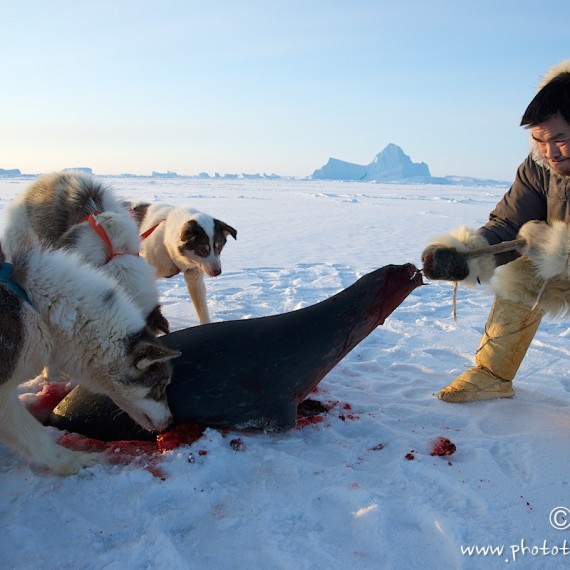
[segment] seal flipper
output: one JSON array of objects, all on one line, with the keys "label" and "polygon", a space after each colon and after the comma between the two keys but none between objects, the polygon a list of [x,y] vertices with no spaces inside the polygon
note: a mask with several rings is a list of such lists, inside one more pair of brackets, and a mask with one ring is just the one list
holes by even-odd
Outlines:
[{"label": "seal flipper", "polygon": [[[193,422],[215,427],[286,429],[294,426],[297,406],[344,356],[389,316],[422,281],[419,271],[411,264],[386,266],[370,273],[339,293],[321,302],[299,310],[267,317],[215,323],[188,328],[165,335],[161,339],[168,347],[180,350],[182,355],[173,361],[173,377],[168,389],[169,404],[176,423]],[[51,425],[102,439],[119,439],[115,434],[114,418],[120,418],[120,438],[141,439],[141,429],[132,422],[131,428],[127,425],[130,420],[104,396],[94,395],[76,388],[56,408],[50,419]],[[84,409],[89,415],[89,428],[79,421]]]}]

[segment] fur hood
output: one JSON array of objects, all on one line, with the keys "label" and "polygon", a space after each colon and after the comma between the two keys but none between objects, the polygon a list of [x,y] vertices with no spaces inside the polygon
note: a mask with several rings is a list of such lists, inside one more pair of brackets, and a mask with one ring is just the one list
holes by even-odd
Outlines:
[{"label": "fur hood", "polygon": [[[566,59],[548,69],[547,71],[540,79],[537,86],[537,92],[559,75],[563,73],[570,73],[570,59]],[[562,178],[570,178],[570,175],[562,175],[552,170],[540,152],[537,143],[533,140],[530,134],[529,138],[531,146],[531,155],[533,159],[538,165],[547,169],[553,174]]]},{"label": "fur hood", "polygon": [[537,93],[541,89],[552,80],[559,75],[563,73],[570,72],[570,59],[567,59],[551,67],[541,78],[538,84],[537,89]]}]

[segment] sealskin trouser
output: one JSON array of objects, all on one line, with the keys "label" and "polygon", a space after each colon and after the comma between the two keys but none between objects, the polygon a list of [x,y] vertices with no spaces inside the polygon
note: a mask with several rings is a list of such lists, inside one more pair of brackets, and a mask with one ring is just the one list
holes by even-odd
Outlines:
[{"label": "sealskin trouser", "polygon": [[512,382],[533,339],[544,313],[537,309],[496,296],[475,358],[475,366],[468,369],[447,386],[440,391],[438,398],[446,402],[461,403],[500,398],[508,398],[514,396]]}]

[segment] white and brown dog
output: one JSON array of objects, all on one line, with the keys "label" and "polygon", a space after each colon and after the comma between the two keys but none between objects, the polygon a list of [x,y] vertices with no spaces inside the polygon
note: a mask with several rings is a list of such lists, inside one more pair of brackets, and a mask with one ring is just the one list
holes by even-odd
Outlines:
[{"label": "white and brown dog", "polygon": [[11,202],[6,209],[7,219],[2,241],[6,257],[10,259],[15,251],[23,244],[70,249],[78,251],[85,260],[97,267],[103,267],[126,291],[140,308],[148,326],[155,332],[168,332],[168,322],[161,313],[156,282],[153,269],[139,254],[140,240],[138,229],[130,213],[123,203],[115,197],[113,191],[92,176],[74,172],[62,172],[42,176],[23,193]]},{"label": "white and brown dog", "polygon": [[69,450],[57,444],[46,429],[26,410],[17,395],[17,385],[38,375],[45,364],[52,364],[77,379],[89,390],[107,395],[145,429],[155,431],[163,430],[172,420],[166,397],[166,389],[171,377],[170,360],[180,354],[164,346],[148,329],[139,309],[113,279],[103,271],[88,264],[77,252],[61,249],[45,249],[37,245],[13,252],[13,264],[5,263],[0,251],[0,301],[0,439],[36,463],[46,466],[56,474],[68,475],[102,460],[97,455]]},{"label": "white and brown dog", "polygon": [[209,323],[210,317],[206,299],[206,290],[203,276],[216,277],[222,273],[220,255],[229,235],[237,240],[237,231],[226,223],[189,207],[162,204],[137,203],[132,206],[132,211],[139,228],[142,241],[140,253],[155,269],[157,278],[168,278],[182,272],[201,325]]}]

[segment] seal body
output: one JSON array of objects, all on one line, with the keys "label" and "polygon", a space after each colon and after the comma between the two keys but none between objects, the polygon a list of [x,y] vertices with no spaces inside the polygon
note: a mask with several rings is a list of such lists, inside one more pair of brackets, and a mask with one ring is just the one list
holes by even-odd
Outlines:
[{"label": "seal body", "polygon": [[[272,316],[207,324],[189,328],[165,335],[160,339],[169,347],[183,354],[174,360],[172,380],[168,388],[168,401],[175,423],[194,422],[214,427],[282,429],[292,428],[296,419],[297,407],[339,361],[388,317],[422,281],[420,273],[413,264],[385,266],[364,276],[348,288],[325,300],[305,308]],[[51,425],[103,440],[131,439],[150,439],[153,435],[140,429],[124,415],[118,414],[113,404],[105,398],[91,394],[78,386],[55,409],[50,420]]]}]

